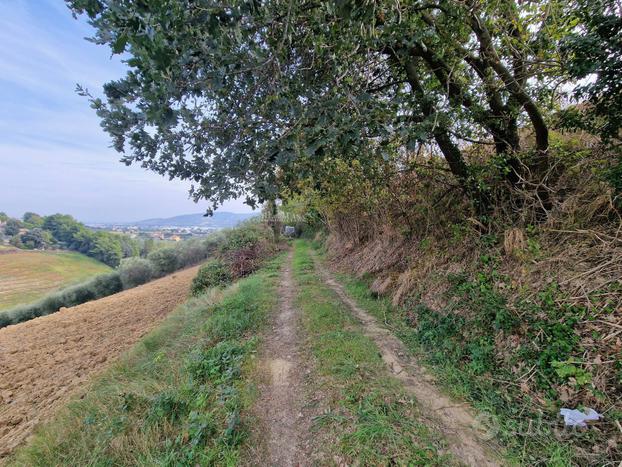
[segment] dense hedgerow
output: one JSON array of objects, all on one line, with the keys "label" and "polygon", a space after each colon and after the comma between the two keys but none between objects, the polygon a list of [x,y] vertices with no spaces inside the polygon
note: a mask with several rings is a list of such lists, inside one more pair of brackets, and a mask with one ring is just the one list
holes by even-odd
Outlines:
[{"label": "dense hedgerow", "polygon": [[257,222],[249,222],[237,228],[215,233],[203,239],[193,239],[153,251],[145,258],[132,257],[123,260],[116,272],[99,276],[81,284],[53,293],[32,304],[22,305],[0,313],[0,328],[56,312],[62,307],[71,307],[137,286],[180,269],[198,264],[210,257],[218,258],[201,269],[192,287],[192,293],[196,295],[210,287],[226,285],[233,279],[245,276],[259,268],[263,261],[274,252],[274,246],[268,240],[270,235],[267,229]]}]

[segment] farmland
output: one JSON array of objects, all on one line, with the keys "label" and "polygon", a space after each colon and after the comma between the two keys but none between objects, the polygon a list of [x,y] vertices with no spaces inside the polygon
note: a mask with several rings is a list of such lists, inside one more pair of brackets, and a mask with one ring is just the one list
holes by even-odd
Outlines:
[{"label": "farmland", "polygon": [[155,326],[178,304],[186,298],[191,280],[196,273],[196,267],[187,269],[144,285],[102,299],[63,310],[57,313],[0,330],[0,466],[2,457],[27,436],[38,422],[51,414],[69,397],[84,386],[89,377],[104,368]]},{"label": "farmland", "polygon": [[78,253],[54,251],[27,251],[5,248],[0,251],[0,312],[16,305],[31,302],[40,298],[48,293],[79,282],[101,273],[109,272],[111,268],[97,261]]}]

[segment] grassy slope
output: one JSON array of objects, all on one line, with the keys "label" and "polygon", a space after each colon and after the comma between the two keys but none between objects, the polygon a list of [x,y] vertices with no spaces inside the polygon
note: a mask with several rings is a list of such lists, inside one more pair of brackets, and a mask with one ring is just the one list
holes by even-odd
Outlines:
[{"label": "grassy slope", "polygon": [[307,243],[300,241],[295,244],[294,272],[298,287],[297,304],[303,313],[305,327],[317,368],[316,389],[324,394],[328,408],[324,414],[316,418],[314,425],[322,449],[331,451],[327,458],[332,460],[330,453],[346,465],[450,465],[454,462],[446,455],[439,454],[444,446],[438,437],[420,421],[418,408],[415,401],[403,392],[399,382],[389,375],[376,346],[363,332],[361,327],[333,291],[324,284],[314,270]]},{"label": "grassy slope", "polygon": [[[583,462],[577,458],[573,443],[584,444],[599,433],[592,431],[559,431],[559,419],[536,411],[529,398],[522,393],[518,384],[514,384],[501,368],[489,369],[483,374],[455,357],[454,347],[463,345],[455,341],[453,330],[457,324],[449,321],[451,314],[446,316],[423,309],[411,310],[393,307],[388,299],[375,297],[371,292],[367,281],[343,273],[336,276],[360,306],[384,323],[401,339],[418,359],[426,364],[436,376],[439,383],[451,395],[468,400],[472,405],[486,415],[488,424],[502,444],[510,449],[510,462],[522,465],[539,465],[556,466],[577,465]],[[417,322],[413,325],[414,312]],[[316,245],[321,255],[320,247]]]},{"label": "grassy slope", "polygon": [[70,252],[26,251],[21,250],[16,252],[0,254],[0,310],[8,309],[16,305],[28,303],[36,300],[51,292],[82,281],[98,274],[110,272],[111,268],[79,253]]},{"label": "grassy slope", "polygon": [[[154,332],[149,335],[128,355],[96,381],[83,399],[74,401],[51,422],[39,429],[30,443],[17,451],[10,460],[9,465],[49,466],[67,465],[235,465],[240,459],[240,452],[252,424],[249,409],[255,396],[256,370],[252,356],[266,317],[277,305],[277,287],[282,256],[258,272],[223,291],[215,290],[189,301],[175,312]],[[351,464],[379,465],[397,462],[403,464],[447,465],[453,461],[440,453],[444,444],[418,419],[418,407],[400,388],[400,384],[388,374],[376,348],[335,295],[323,285],[313,271],[306,244],[296,245],[295,275],[299,285],[297,300],[309,338],[300,343],[309,345],[319,367],[317,378],[310,378],[319,384],[330,409],[314,420],[313,439],[328,441],[318,446],[329,465],[335,461],[335,455]]]},{"label": "grassy slope", "polygon": [[[74,402],[53,421],[38,431],[33,441],[10,460],[16,465],[179,465],[236,464],[252,421],[248,415],[254,396],[256,370],[251,356],[258,344],[257,336],[269,312],[275,309],[281,256],[257,273],[224,291],[214,290],[183,305],[118,364],[97,380],[85,398]],[[408,464],[447,465],[453,461],[443,454],[443,441],[422,422],[417,404],[401,390],[400,383],[389,375],[373,342],[369,340],[336,295],[322,283],[314,270],[307,242],[295,243],[294,272],[298,287],[296,303],[302,313],[306,341],[314,360],[313,387],[304,390],[323,395],[326,409],[313,423],[315,443],[327,461],[363,465]],[[443,327],[431,320],[430,328],[418,329],[407,324],[405,311],[392,308],[386,300],[373,298],[365,282],[343,275],[341,279],[358,303],[393,329],[419,358],[428,362],[448,391],[470,400],[478,409],[489,413],[502,441],[513,450],[517,463],[529,464],[566,465],[573,463],[571,446],[557,440],[548,426],[533,425],[531,433],[525,433],[522,401],[490,384],[490,378],[476,378],[468,367],[442,358]]]},{"label": "grassy slope", "polygon": [[253,364],[252,354],[257,345],[257,339],[253,337],[262,326],[268,313],[276,306],[276,294],[281,256],[256,273],[223,291],[214,290],[190,300],[175,312],[155,331],[142,340],[133,351],[96,381],[84,399],[75,401],[52,422],[38,430],[32,442],[18,451],[11,459],[11,464],[41,466],[70,465],[231,465],[236,463],[241,445],[247,434],[249,421],[242,415],[253,399],[253,386],[248,380]]}]

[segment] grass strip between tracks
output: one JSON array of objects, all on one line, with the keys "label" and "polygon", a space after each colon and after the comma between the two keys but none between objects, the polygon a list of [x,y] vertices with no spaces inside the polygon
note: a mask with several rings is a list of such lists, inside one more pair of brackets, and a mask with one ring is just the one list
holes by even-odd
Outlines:
[{"label": "grass strip between tracks", "polygon": [[444,446],[439,436],[421,419],[417,403],[402,390],[400,382],[389,374],[374,342],[364,335],[362,328],[335,294],[317,275],[307,242],[299,241],[295,243],[294,272],[299,291],[296,303],[303,311],[303,320],[318,374],[314,379],[317,392],[322,393],[324,412],[314,420],[313,428],[317,437],[316,442],[322,449],[331,451],[324,456],[340,465],[449,465],[453,463],[447,454],[443,454]]}]

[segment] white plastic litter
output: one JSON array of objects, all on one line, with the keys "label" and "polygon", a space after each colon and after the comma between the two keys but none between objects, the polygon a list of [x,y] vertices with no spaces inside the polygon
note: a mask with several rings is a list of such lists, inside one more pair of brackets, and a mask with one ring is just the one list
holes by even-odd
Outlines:
[{"label": "white plastic litter", "polygon": [[603,416],[591,408],[588,408],[586,413],[580,411],[576,409],[561,408],[560,415],[564,416],[564,421],[566,426],[577,427],[587,427],[587,422],[593,421],[597,421]]}]

